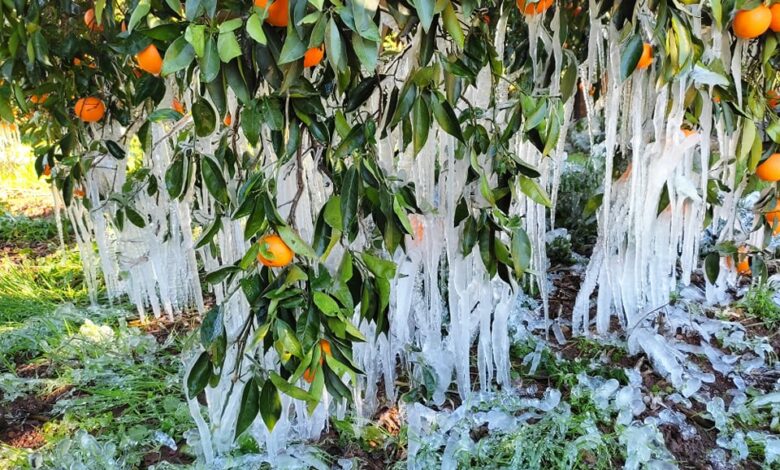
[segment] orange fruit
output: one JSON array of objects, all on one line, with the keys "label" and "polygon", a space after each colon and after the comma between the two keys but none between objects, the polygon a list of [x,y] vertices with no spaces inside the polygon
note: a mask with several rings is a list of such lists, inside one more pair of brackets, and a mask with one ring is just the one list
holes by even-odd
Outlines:
[{"label": "orange fruit", "polygon": [[97,32],[103,32],[103,26],[98,23],[95,13],[94,9],[90,8],[85,12],[84,17],[84,22],[87,27],[90,31]]},{"label": "orange fruit", "polygon": [[775,90],[771,90],[766,93],[767,100],[767,104],[772,108],[776,108],[779,103],[780,105],[780,94]]},{"label": "orange fruit", "polygon": [[48,177],[49,176],[51,175],[51,168],[49,164],[48,163],[44,165],[43,171],[43,175]]},{"label": "orange fruit", "polygon": [[776,235],[780,234],[780,198],[776,203],[775,207],[770,211],[765,214],[765,219],[769,225],[773,230],[773,235]]},{"label": "orange fruit", "polygon": [[185,110],[183,105],[182,104],[178,99],[174,98],[172,101],[172,109],[173,109],[181,114],[185,114]]},{"label": "orange fruit", "polygon": [[732,30],[736,37],[743,39],[750,39],[758,37],[768,30],[773,19],[773,14],[769,8],[762,4],[755,8],[748,10],[741,10],[736,13],[732,25]]},{"label": "orange fruit", "polygon": [[226,126],[230,126],[232,122],[232,118],[230,114],[231,113],[227,113],[223,120],[224,125]]},{"label": "orange fruit", "polygon": [[74,57],[73,61],[73,65],[76,66],[80,66],[82,63],[81,59],[77,58],[79,57]]},{"label": "orange fruit", "polygon": [[294,257],[294,253],[277,234],[270,234],[262,237],[258,242],[260,245],[260,251],[257,256],[258,261],[262,264],[269,267],[283,267],[291,263]]},{"label": "orange fruit", "polygon": [[645,69],[651,65],[653,60],[653,49],[651,45],[647,43],[643,43],[643,51],[637,64],[637,70]]},{"label": "orange fruit", "polygon": [[525,0],[517,0],[516,3],[517,7],[526,15],[534,15],[543,13],[550,8],[553,4],[555,0],[540,0],[536,3],[529,3],[527,6]]},{"label": "orange fruit", "polygon": [[756,168],[756,174],[761,180],[773,182],[780,181],[780,153],[775,153],[770,156]]},{"label": "orange fruit", "polygon": [[83,188],[80,187],[73,190],[73,195],[77,198],[83,198],[85,195],[86,194]]},{"label": "orange fruit", "polygon": [[770,11],[772,16],[769,28],[774,32],[780,32],[780,3],[775,3],[770,7]]},{"label": "orange fruit", "polygon": [[330,355],[332,355],[332,351],[330,342],[329,341],[325,339],[321,339],[319,343],[323,354]]},{"label": "orange fruit", "polygon": [[138,64],[139,68],[153,75],[159,75],[162,69],[163,63],[162,57],[154,44],[151,44],[136,55],[136,60]]},{"label": "orange fruit", "polygon": [[31,103],[36,104],[41,104],[45,103],[49,96],[49,93],[45,93],[41,95],[32,95],[30,98]]},{"label": "orange fruit", "polygon": [[748,246],[741,246],[738,250],[738,259],[737,270],[738,274],[746,276],[751,274],[750,261],[749,256],[746,256],[749,251]]},{"label": "orange fruit", "polygon": [[312,372],[310,368],[308,368],[304,371],[303,375],[303,379],[308,383],[312,383],[315,377],[315,373],[313,370]]},{"label": "orange fruit", "polygon": [[83,122],[95,122],[100,120],[104,117],[106,108],[102,100],[96,97],[86,97],[78,100],[74,108],[76,114]]},{"label": "orange fruit", "polygon": [[[289,22],[289,13],[288,0],[274,0],[268,7],[268,14],[265,20],[268,23],[274,26],[281,27],[286,27]],[[264,10],[268,4],[269,0],[254,0],[254,5]]]},{"label": "orange fruit", "polygon": [[695,134],[697,132],[692,129],[685,128],[681,128],[682,131],[686,138],[687,137],[688,137]]},{"label": "orange fruit", "polygon": [[305,52],[303,60],[303,66],[307,68],[314,67],[318,65],[322,60],[324,56],[324,44],[319,47],[314,47],[310,48]]}]

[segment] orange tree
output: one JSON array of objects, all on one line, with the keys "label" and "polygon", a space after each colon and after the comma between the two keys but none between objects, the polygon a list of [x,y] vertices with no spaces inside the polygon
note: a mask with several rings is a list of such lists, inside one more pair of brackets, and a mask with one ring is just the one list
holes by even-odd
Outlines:
[{"label": "orange tree", "polygon": [[[145,226],[147,218],[133,207],[133,197],[140,189],[181,199],[191,186],[205,189],[216,202],[213,219],[203,229],[197,246],[219,251],[219,232],[231,221],[242,220],[244,238],[253,242],[243,258],[205,275],[206,283],[235,286],[233,295],[244,295],[248,312],[237,335],[226,333],[223,304],[205,314],[200,336],[203,350],[188,374],[187,391],[190,398],[233,377],[245,384],[235,431],[239,434],[260,414],[270,429],[280,417],[279,391],[316,406],[325,390],[339,401],[352,395],[341,379],[361,373],[352,356],[352,343],[366,340],[352,320],[355,311],[381,335],[389,330],[390,285],[397,268],[390,258],[415,232],[408,216],[425,211],[414,186],[378,162],[378,144],[392,132],[400,136],[392,152],[416,155],[425,149],[434,126],[455,139],[454,159],[468,161],[466,183],[453,224],[460,228],[462,254],[478,251],[488,274],[509,283],[522,278],[532,265],[531,241],[512,206],[520,197],[550,207],[550,197],[538,180],[540,169],[517,156],[512,143],[519,135],[545,157],[555,152],[567,119],[564,107],[578,92],[578,66],[587,60],[592,19],[620,30],[621,78],[598,71],[593,93],[597,98],[609,80],[627,80],[636,70],[654,65],[658,88],[686,74],[696,74],[718,100],[715,111],[729,132],[742,135],[735,156],[739,170],[734,181],[712,181],[711,205],[718,205],[718,190],[760,185],[752,172],[780,139],[780,124],[765,96],[777,87],[776,34],[748,20],[750,35],[764,35],[750,46],[746,67],[751,72],[735,83],[720,60],[707,61],[709,46],[690,34],[694,20],[727,32],[738,10],[758,7],[759,1],[712,1],[702,8],[687,1],[598,1],[598,12],[574,3],[455,0],[378,1],[300,0],[153,0],[77,2],[8,0],[1,3],[0,116],[7,121],[19,120],[35,147],[36,167],[41,174],[53,168],[52,180],[69,205],[75,192],[94,160],[85,156],[92,151],[126,159],[131,140],[137,137],[143,152],[153,152],[151,126],[159,124],[178,131],[172,139],[174,158],[162,179],[140,170],[140,182],[116,194],[115,224]],[[278,202],[278,174],[286,164],[301,172],[308,158],[333,187],[314,219],[312,236],[302,240],[295,215],[302,188],[291,201]],[[703,99],[692,84],[686,115],[687,126],[697,127]],[[482,74],[487,74],[486,107],[476,106],[467,96]],[[549,28],[554,14],[559,23],[552,48],[538,47],[538,27]],[[274,368],[252,360],[275,350]],[[211,138],[216,151],[201,153],[198,143]],[[236,357],[230,371],[222,370],[228,352]],[[105,138],[109,126],[120,126],[119,137]],[[717,277],[717,258],[708,264],[708,275]],[[323,268],[337,246],[340,259]],[[497,34],[506,34],[505,46],[496,47]],[[765,188],[765,201],[772,199],[772,188]],[[727,245],[720,251],[737,256]]]}]

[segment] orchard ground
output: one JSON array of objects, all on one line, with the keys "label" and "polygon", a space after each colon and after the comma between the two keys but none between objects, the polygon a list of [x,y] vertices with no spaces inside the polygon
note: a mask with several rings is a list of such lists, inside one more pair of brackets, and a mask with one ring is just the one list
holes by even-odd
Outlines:
[{"label": "orchard ground", "polygon": [[[382,406],[372,421],[359,423],[355,417],[333,418],[320,441],[301,444],[309,466],[316,468],[406,468],[408,453],[413,452],[417,468],[513,468],[620,468],[641,452],[650,452],[652,460],[685,468],[770,468],[775,444],[765,442],[777,431],[777,418],[769,406],[744,406],[734,413],[739,397],[732,382],[701,353],[693,357],[701,370],[716,377],[691,399],[683,398],[643,355],[630,356],[620,336],[605,342],[572,337],[564,330],[562,343],[542,336],[514,334],[512,350],[513,389],[478,395],[464,404],[453,389],[442,408],[428,407],[430,392],[423,386],[411,390],[402,378],[397,385],[404,394],[400,406]],[[104,295],[97,306],[90,306],[77,250],[66,222],[63,228],[64,246],[60,244],[49,188],[35,177],[32,166],[5,166],[0,178],[0,468],[192,468],[196,457],[187,442],[194,424],[188,413],[182,385],[184,369],[178,354],[196,342],[197,314],[184,315],[174,323],[160,321],[140,322],[129,304],[110,305]],[[727,309],[701,311],[708,317],[733,321],[747,332],[743,344],[719,344],[724,350],[739,356],[745,343],[771,345],[770,365],[780,352],[779,311],[767,286],[744,289],[742,301]],[[581,276],[580,257],[565,237],[552,240],[547,248],[553,261],[551,311],[565,316],[571,309]],[[742,374],[749,404],[762,396],[771,396],[780,376],[776,367],[757,375]],[[689,332],[678,332],[672,340],[699,347],[703,338]],[[256,443],[244,438],[235,457],[259,453]],[[577,192],[587,191],[586,179],[576,178]],[[587,242],[574,248],[587,253]],[[578,244],[589,238],[580,233]],[[682,294],[678,302],[690,304]]]}]

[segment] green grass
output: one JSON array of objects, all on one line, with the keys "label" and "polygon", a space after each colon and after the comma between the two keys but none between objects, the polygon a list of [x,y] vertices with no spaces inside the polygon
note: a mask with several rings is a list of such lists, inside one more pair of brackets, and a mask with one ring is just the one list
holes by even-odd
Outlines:
[{"label": "green grass", "polygon": [[774,300],[775,290],[764,283],[759,283],[752,286],[748,291],[742,300],[739,305],[744,308],[747,315],[760,321],[769,329],[773,329],[780,325],[780,308]]},{"label": "green grass", "polygon": [[[183,367],[177,353],[190,335],[170,335],[164,345],[137,327],[128,326],[128,319],[136,315],[125,305],[114,308],[90,307],[78,250],[74,247],[41,256],[37,243],[49,243],[51,249],[59,244],[53,217],[31,218],[0,212],[0,243],[11,247],[10,257],[0,259],[0,407],[8,407],[14,399],[27,400],[46,396],[55,390],[65,390],[47,414],[49,420],[37,429],[45,443],[35,450],[17,448],[0,443],[0,468],[28,469],[39,468],[139,468],[146,454],[157,451],[167,439],[182,445],[184,432],[193,427],[182,388]],[[18,375],[23,367],[27,370],[24,378]]]},{"label": "green grass", "polygon": [[83,306],[89,300],[79,256],[75,248],[70,248],[65,253],[57,252],[40,259],[36,259],[23,255],[19,259],[9,260],[0,260],[0,325],[19,322],[31,316],[54,310],[61,303],[72,303]]}]

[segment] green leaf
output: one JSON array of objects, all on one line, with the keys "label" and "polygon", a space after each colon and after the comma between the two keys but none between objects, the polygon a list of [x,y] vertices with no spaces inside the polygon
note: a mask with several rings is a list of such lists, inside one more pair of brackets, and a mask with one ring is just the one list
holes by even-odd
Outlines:
[{"label": "green leaf", "polygon": [[519,279],[530,267],[532,252],[532,248],[530,240],[525,230],[521,227],[516,227],[512,234],[511,245],[511,253],[515,277]]},{"label": "green leaf", "polygon": [[216,200],[225,205],[229,202],[229,196],[227,190],[226,183],[219,165],[215,160],[210,157],[204,156],[201,161],[201,169],[203,180],[209,192]]},{"label": "green leaf", "polygon": [[172,109],[168,108],[161,109],[157,109],[148,116],[148,121],[153,122],[173,121],[177,121],[182,118],[182,114]]},{"label": "green leaf", "polygon": [[463,49],[465,41],[464,33],[456,14],[452,2],[448,0],[442,14],[445,29],[449,34],[459,49]]},{"label": "green leaf", "polygon": [[209,36],[206,42],[203,59],[200,62],[201,75],[204,82],[209,83],[213,81],[219,74],[220,68],[220,63],[219,54],[216,42],[213,37]]},{"label": "green leaf", "polygon": [[424,98],[425,94],[417,97],[412,110],[413,128],[413,147],[415,156],[419,153],[424,146],[427,140],[430,128],[430,111]]},{"label": "green leaf", "polygon": [[205,55],[206,37],[205,35],[206,31],[206,25],[190,24],[185,31],[184,37],[190,45],[191,44],[197,57],[201,58]]},{"label": "green leaf", "polygon": [[297,254],[310,259],[316,259],[317,256],[313,249],[294,231],[288,225],[280,225],[276,227],[277,233],[290,248]]},{"label": "green leaf", "polygon": [[306,401],[311,400],[311,395],[304,390],[289,383],[282,378],[278,373],[271,371],[270,375],[270,379],[273,384],[278,390],[295,399]]},{"label": "green leaf", "polygon": [[395,277],[396,269],[396,264],[391,261],[376,257],[368,253],[362,253],[361,258],[370,272],[379,278],[390,280]]},{"label": "green leaf", "polygon": [[195,57],[195,51],[192,45],[188,43],[184,36],[181,36],[170,45],[166,51],[163,62],[162,75],[168,75],[188,67]]},{"label": "green leaf", "polygon": [[433,20],[434,12],[435,0],[414,0],[414,4],[421,24],[425,32],[429,30]]},{"label": "green leaf", "polygon": [[366,39],[356,33],[352,33],[352,43],[355,53],[364,69],[370,71],[374,71],[377,63],[379,51],[379,43]]},{"label": "green leaf", "polygon": [[343,139],[335,150],[335,157],[338,159],[343,159],[350,155],[356,150],[363,147],[366,143],[366,139],[363,125],[357,125],[350,130],[347,136]]},{"label": "green leaf", "polygon": [[254,376],[245,384],[242,395],[241,404],[236,423],[236,429],[235,438],[239,436],[247,429],[251,426],[261,408],[262,398]]},{"label": "green leaf", "polygon": [[278,64],[281,65],[293,62],[303,57],[307,49],[306,44],[304,44],[298,36],[295,29],[291,28],[287,35],[278,59]]},{"label": "green leaf", "polygon": [[217,216],[213,222],[205,229],[196,243],[195,248],[196,249],[200,248],[208,244],[214,237],[218,233],[222,226],[222,220],[220,216]]},{"label": "green leaf", "polygon": [[705,273],[708,280],[711,284],[715,283],[719,275],[720,265],[720,255],[716,252],[711,252],[706,256],[704,265],[705,269]]},{"label": "green leaf", "polygon": [[236,29],[240,28],[243,23],[241,18],[234,18],[223,22],[219,24],[218,29],[219,33],[222,34],[235,31]]},{"label": "green leaf", "polygon": [[465,142],[458,119],[448,101],[437,94],[433,94],[430,102],[433,113],[439,126],[446,132],[465,144]]},{"label": "green leaf", "polygon": [[264,384],[260,396],[260,414],[270,433],[274,428],[281,416],[282,410],[282,406],[278,390],[271,379],[267,379]]},{"label": "green leaf", "polygon": [[204,349],[208,349],[211,345],[224,331],[223,318],[222,310],[220,306],[216,306],[209,311],[203,318],[200,328],[200,341]]},{"label": "green leaf", "polygon": [[620,68],[622,80],[624,80],[632,74],[636,68],[643,52],[643,42],[641,36],[637,34],[634,34],[626,45],[626,46],[622,53]]},{"label": "green leaf", "polygon": [[124,159],[126,156],[125,150],[120,147],[115,141],[111,140],[106,140],[105,143],[107,148],[109,152],[115,159],[120,160]]},{"label": "green leaf", "polygon": [[249,143],[253,146],[257,145],[259,139],[262,123],[262,115],[257,106],[246,106],[241,113],[241,127]]},{"label": "green leaf", "polygon": [[351,166],[346,173],[342,187],[342,191],[340,203],[340,207],[342,215],[342,224],[341,231],[348,233],[352,225],[356,219],[358,204],[358,199],[360,188],[360,178],[356,166]]},{"label": "green leaf", "polygon": [[240,271],[241,269],[236,266],[229,265],[220,268],[209,273],[205,277],[205,281],[209,284],[217,284],[224,281],[226,279],[231,275]]},{"label": "green leaf", "polygon": [[332,17],[331,17],[328,24],[325,36],[325,42],[327,54],[326,56],[334,71],[343,71],[347,69],[346,48],[343,43],[339,29]]},{"label": "green leaf", "polygon": [[165,181],[166,189],[170,197],[175,199],[181,196],[184,190],[185,172],[186,171],[184,158],[179,157],[174,160],[166,171],[165,176]]},{"label": "green leaf", "polygon": [[194,103],[191,110],[194,122],[196,135],[199,137],[205,137],[213,133],[216,127],[216,114],[210,104],[205,99],[201,98]]},{"label": "green leaf", "polygon": [[531,200],[548,208],[553,205],[546,192],[535,180],[519,174],[519,183],[521,191],[528,196]]},{"label": "green leaf", "polygon": [[127,29],[128,33],[132,33],[133,30],[144,17],[149,13],[151,5],[150,0],[140,0],[135,8],[132,13],[128,22]]},{"label": "green leaf", "polygon": [[220,60],[224,63],[230,62],[235,57],[241,56],[242,52],[234,32],[232,31],[218,34],[217,46],[218,53]]},{"label": "green leaf", "polygon": [[264,45],[267,44],[267,39],[264,31],[262,25],[262,21],[259,14],[253,13],[247,21],[246,28],[248,35],[254,40],[259,43]]},{"label": "green leaf", "polygon": [[314,303],[320,311],[324,314],[328,316],[336,316],[340,312],[340,308],[337,302],[329,295],[323,292],[315,291],[312,296]]},{"label": "green leaf", "polygon": [[128,205],[125,207],[125,211],[127,218],[131,223],[137,227],[142,228],[146,226],[146,221],[142,215],[135,210],[135,209]]},{"label": "green leaf", "polygon": [[189,398],[193,399],[199,395],[205,388],[212,374],[212,365],[208,353],[204,351],[199,357],[189,372],[187,378],[187,393]]},{"label": "green leaf", "polygon": [[333,195],[325,205],[324,212],[324,221],[333,229],[341,231],[343,227],[343,224],[341,208],[341,197],[337,195]]},{"label": "green leaf", "polygon": [[378,43],[381,39],[378,28],[374,20],[375,15],[379,5],[379,0],[356,0],[351,2],[352,17],[355,26],[354,31],[358,32],[361,37],[371,42]]}]

